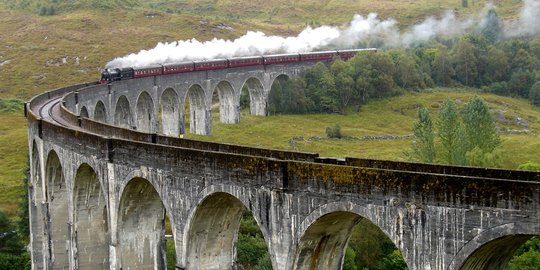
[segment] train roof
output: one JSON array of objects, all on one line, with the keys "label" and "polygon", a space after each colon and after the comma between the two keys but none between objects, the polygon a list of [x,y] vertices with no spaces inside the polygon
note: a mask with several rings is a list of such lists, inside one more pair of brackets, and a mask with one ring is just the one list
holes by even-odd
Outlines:
[{"label": "train roof", "polygon": [[254,59],[261,58],[264,56],[260,55],[256,55],[252,56],[242,56],[229,58],[229,60],[235,60],[239,59],[237,60],[248,59]]},{"label": "train roof", "polygon": [[138,67],[133,67],[134,70],[148,69],[155,68],[160,68],[163,66],[160,64],[155,64],[146,66]]},{"label": "train roof", "polygon": [[338,50],[338,52],[352,52],[369,51],[375,51],[378,49],[374,48],[363,48],[361,49],[348,49]]},{"label": "train roof", "polygon": [[276,54],[268,55],[264,55],[265,58],[282,57],[287,56],[298,56],[301,54],[297,53],[290,53],[286,54]]},{"label": "train roof", "polygon": [[181,65],[192,65],[193,63],[193,61],[184,61],[186,62],[181,62],[171,63],[163,64],[164,67],[178,66]]},{"label": "train roof", "polygon": [[326,54],[326,53],[330,54],[334,53],[334,54],[338,52],[334,50],[329,50],[327,51],[316,51],[306,52],[300,53],[301,55],[304,54],[304,55],[307,54]]},{"label": "train roof", "polygon": [[225,58],[219,58],[215,59],[210,59],[202,60],[192,61],[195,63],[199,63],[212,62],[227,61],[227,59]]}]

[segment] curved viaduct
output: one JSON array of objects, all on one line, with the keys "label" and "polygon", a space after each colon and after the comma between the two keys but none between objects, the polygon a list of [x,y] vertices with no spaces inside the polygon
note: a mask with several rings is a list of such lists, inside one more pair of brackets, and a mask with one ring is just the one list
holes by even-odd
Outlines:
[{"label": "curved viaduct", "polygon": [[32,263],[34,269],[164,269],[166,259],[164,230],[166,217],[170,220],[173,234],[177,269],[236,269],[236,242],[240,219],[244,210],[251,212],[261,230],[268,248],[273,268],[277,270],[308,269],[341,269],[345,249],[353,227],[362,219],[367,219],[376,225],[392,240],[403,255],[409,269],[503,269],[516,248],[540,231],[540,174],[531,172],[418,164],[348,158],[343,160],[321,158],[316,154],[262,149],[175,138],[183,129],[183,107],[185,98],[189,100],[192,132],[206,134],[211,132],[210,108],[212,94],[217,88],[221,103],[221,120],[230,123],[237,122],[240,90],[244,84],[250,89],[252,113],[264,115],[267,95],[273,80],[280,75],[293,75],[303,71],[303,66],[276,65],[254,70],[226,70],[122,81],[109,85],[84,84],[65,87],[36,96],[24,107],[28,122],[31,176],[29,186]]}]

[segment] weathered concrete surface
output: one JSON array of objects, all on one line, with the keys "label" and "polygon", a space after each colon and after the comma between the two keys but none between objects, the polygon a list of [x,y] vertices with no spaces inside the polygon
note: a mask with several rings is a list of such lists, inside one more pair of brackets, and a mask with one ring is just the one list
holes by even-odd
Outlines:
[{"label": "weathered concrete surface", "polygon": [[74,242],[75,266],[79,269],[86,269],[90,270],[97,269],[107,269],[109,265],[108,242],[108,236],[107,211],[104,194],[97,176],[91,167],[86,164],[82,164],[78,170],[75,178],[73,196],[74,207],[73,211],[75,215],[73,222],[75,225]]},{"label": "weathered concrete surface", "polygon": [[[27,106],[31,168],[29,197],[30,207],[32,260],[34,269],[87,269],[92,265],[96,268],[121,269],[162,269],[165,263],[164,219],[166,214],[171,221],[178,269],[234,269],[236,265],[236,238],[242,210],[250,211],[260,228],[268,247],[274,269],[340,269],[352,227],[363,217],[377,226],[397,245],[410,269],[498,269],[506,263],[517,246],[540,231],[540,173],[350,159],[342,160],[319,159],[316,155],[218,144],[172,138],[120,128],[75,116],[84,105],[89,112],[104,111],[108,122],[132,128],[138,115],[153,114],[168,119],[181,119],[182,109],[174,109],[192,94],[190,103],[208,106],[211,96],[207,89],[215,89],[223,80],[208,79],[211,74],[191,74],[207,84],[184,83],[181,87],[172,83],[175,78],[165,76],[142,82],[129,81],[110,86],[68,87],[36,97]],[[67,95],[63,103],[74,112],[56,107],[51,116],[42,110],[47,102],[79,88],[78,92]],[[236,78],[229,73],[223,74],[235,90],[258,74],[245,71],[247,75]],[[166,124],[155,119],[150,128],[160,127],[168,133],[183,129],[183,124]],[[264,75],[258,79],[266,90],[276,76]],[[128,89],[150,89],[144,94]],[[106,110],[96,110],[100,100]],[[143,94],[148,102],[137,102]],[[157,100],[168,100],[162,107]],[[208,125],[197,126],[207,131]],[[194,126],[198,125],[196,112]]]}]

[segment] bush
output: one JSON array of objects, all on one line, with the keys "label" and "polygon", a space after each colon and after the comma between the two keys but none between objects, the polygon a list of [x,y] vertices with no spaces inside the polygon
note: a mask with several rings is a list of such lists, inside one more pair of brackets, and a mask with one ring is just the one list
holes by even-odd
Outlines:
[{"label": "bush", "polygon": [[0,253],[0,270],[15,270],[13,269],[22,270],[31,270],[30,255],[26,252],[20,255],[15,255]]},{"label": "bush", "polygon": [[41,6],[38,13],[41,16],[51,16],[56,14],[56,10],[54,6],[50,5],[52,6]]},{"label": "bush", "polygon": [[339,139],[343,138],[343,134],[342,134],[340,125],[338,124],[337,124],[333,127],[327,127],[326,130],[326,134],[328,138],[334,138]]},{"label": "bush", "polygon": [[21,110],[23,109],[24,103],[22,100],[14,99],[0,99],[0,112],[12,112],[16,111]]},{"label": "bush", "polygon": [[521,170],[527,170],[536,171],[540,171],[540,164],[529,161],[529,162],[519,165],[518,169]]},{"label": "bush", "polygon": [[482,87],[482,90],[485,92],[491,93],[499,95],[509,95],[510,93],[508,86],[508,83],[503,81],[504,82],[496,82],[491,84],[487,86]]}]

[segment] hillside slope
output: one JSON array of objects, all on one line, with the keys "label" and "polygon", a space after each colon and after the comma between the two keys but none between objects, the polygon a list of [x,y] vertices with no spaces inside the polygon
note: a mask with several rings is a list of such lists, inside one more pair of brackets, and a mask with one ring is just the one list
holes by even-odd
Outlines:
[{"label": "hillside slope", "polygon": [[[529,161],[540,162],[538,154],[540,150],[540,109],[531,105],[527,100],[517,99],[478,92],[474,90],[452,89],[434,89],[419,93],[410,93],[405,95],[367,103],[359,113],[351,112],[346,115],[330,114],[282,115],[263,117],[250,116],[248,111],[243,111],[239,125],[219,124],[219,115],[214,110],[213,127],[213,136],[187,135],[189,137],[205,140],[264,147],[321,153],[321,156],[338,157],[352,157],[397,160],[406,160],[404,152],[410,149],[413,122],[416,121],[416,111],[421,105],[431,111],[432,119],[436,119],[439,107],[446,98],[454,100],[461,107],[476,94],[486,100],[496,120],[502,139],[502,167],[509,169],[516,169],[518,165]],[[330,139],[326,137],[325,128],[334,126],[340,124],[342,133],[349,138],[341,139]]]}]

